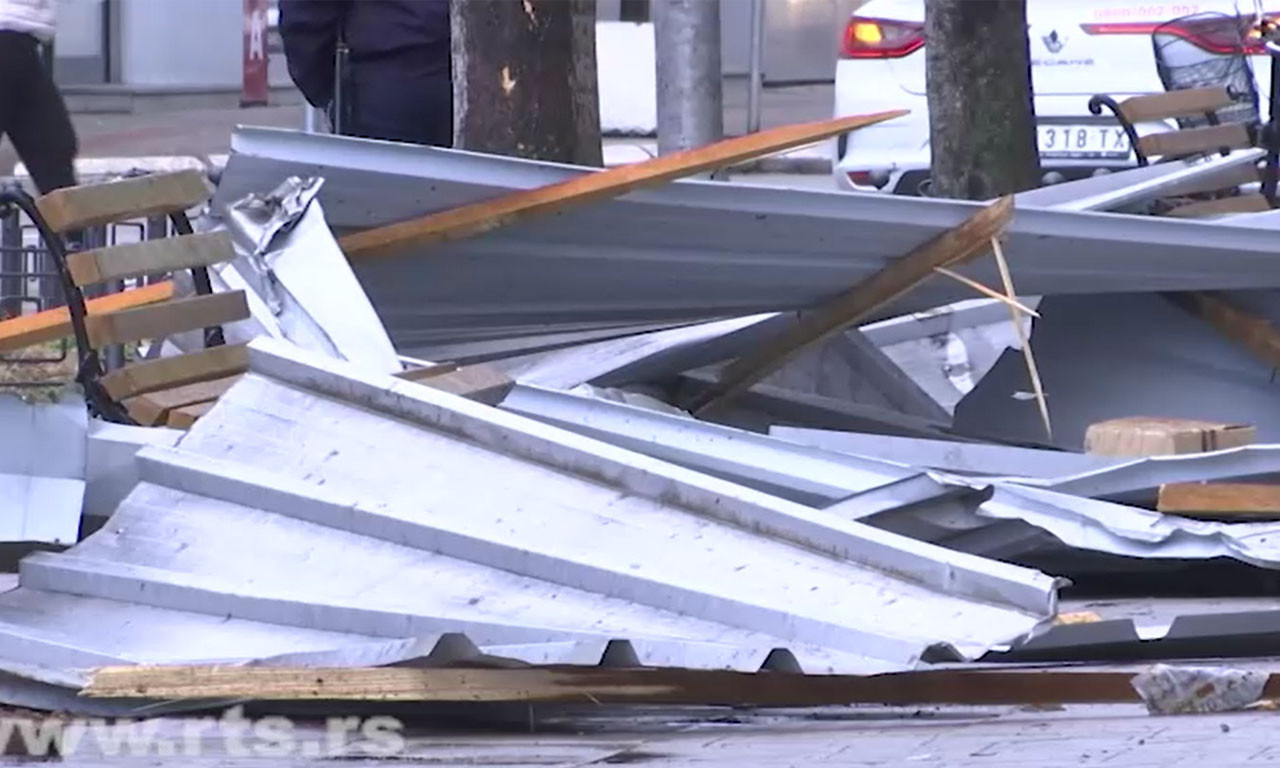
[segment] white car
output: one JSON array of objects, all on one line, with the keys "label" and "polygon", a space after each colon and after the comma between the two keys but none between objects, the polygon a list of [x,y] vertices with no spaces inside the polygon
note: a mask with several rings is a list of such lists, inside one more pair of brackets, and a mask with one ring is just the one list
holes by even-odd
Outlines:
[{"label": "white car", "polygon": [[[1104,93],[1116,99],[1164,91],[1153,54],[1152,31],[1163,23],[1200,13],[1226,13],[1252,22],[1256,13],[1254,0],[1184,0],[1180,3],[1143,0],[1027,0],[1031,65],[1042,170],[1048,183],[1134,166],[1128,138],[1108,110],[1093,116],[1088,107],[1091,96]],[[910,115],[862,129],[837,139],[834,171],[837,185],[846,189],[916,195],[927,191],[930,161],[924,30],[924,0],[870,0],[851,16],[843,37],[835,81],[835,112],[836,116],[909,108]],[[1222,43],[1214,34],[1223,29],[1222,21],[1180,24],[1173,30],[1180,39],[1207,51]],[[1271,62],[1259,45],[1250,45],[1250,59],[1257,82],[1261,114],[1266,117]],[[1139,124],[1139,134],[1176,128],[1170,123]],[[1280,0],[1263,0],[1263,13],[1280,12]]]}]

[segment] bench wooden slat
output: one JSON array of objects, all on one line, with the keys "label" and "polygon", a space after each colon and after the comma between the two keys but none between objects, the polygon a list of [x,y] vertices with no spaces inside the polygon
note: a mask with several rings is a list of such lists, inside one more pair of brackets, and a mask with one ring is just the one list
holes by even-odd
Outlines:
[{"label": "bench wooden slat", "polygon": [[1147,157],[1164,156],[1183,156],[1202,152],[1207,153],[1224,149],[1233,149],[1251,146],[1251,140],[1247,128],[1242,124],[1235,123],[1224,125],[1202,127],[1147,135],[1139,138],[1139,148]]},{"label": "bench wooden slat", "polygon": [[[9,352],[37,344],[58,340],[73,335],[69,312],[65,306],[0,321],[0,353]],[[86,309],[90,315],[98,314],[163,302],[171,298],[173,294],[173,283],[167,281],[93,299],[86,302]]]},{"label": "bench wooden slat", "polygon": [[224,231],[211,233],[197,234],[127,244],[69,254],[67,261],[72,278],[79,286],[197,267],[208,266],[233,260],[235,253],[230,235]]},{"label": "bench wooden slat", "polygon": [[1236,103],[1231,97],[1226,87],[1213,87],[1181,90],[1149,95],[1131,97],[1120,103],[1120,113],[1132,123],[1200,115],[1230,106]]},{"label": "bench wooden slat", "polygon": [[245,372],[248,368],[248,355],[246,346],[241,344],[214,347],[187,354],[138,362],[110,372],[103,376],[100,381],[109,396],[117,401],[156,391]]},{"label": "bench wooden slat", "polygon": [[151,175],[103,183],[84,185],[56,190],[40,197],[36,203],[41,214],[55,231],[65,232],[127,219],[174,213],[195,207],[210,197],[213,189],[201,171],[186,170],[178,172]]},{"label": "bench wooden slat", "polygon": [[1184,205],[1173,209],[1166,214],[1171,217],[1187,218],[1213,216],[1237,213],[1254,213],[1272,210],[1265,197],[1260,194],[1246,194],[1214,200],[1200,201]]},{"label": "bench wooden slat", "polygon": [[228,390],[239,380],[240,374],[213,380],[198,382],[174,388],[148,393],[124,400],[123,404],[131,417],[141,425],[150,426],[165,424],[171,411],[183,407],[215,400]]},{"label": "bench wooden slat", "polygon": [[87,316],[86,327],[90,342],[95,348],[145,339],[157,339],[176,333],[229,323],[249,317],[249,310],[245,293],[241,290],[175,300],[152,306]]}]

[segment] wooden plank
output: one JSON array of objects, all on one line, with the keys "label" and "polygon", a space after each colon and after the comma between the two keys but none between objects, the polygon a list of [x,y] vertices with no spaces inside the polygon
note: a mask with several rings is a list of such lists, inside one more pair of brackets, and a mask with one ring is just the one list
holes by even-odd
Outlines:
[{"label": "wooden plank", "polygon": [[1280,485],[1221,483],[1178,483],[1161,485],[1158,493],[1157,510],[1166,513],[1221,518],[1280,518]]},{"label": "wooden plank", "polygon": [[339,242],[349,259],[385,255],[406,248],[472,236],[501,227],[531,216],[556,212],[572,206],[623,195],[628,192],[814,142],[907,114],[906,109],[786,126],[728,139],[709,145],[573,178],[560,183],[523,191],[410,220],[349,235]]},{"label": "wooden plank", "polygon": [[1249,184],[1259,183],[1262,179],[1262,170],[1257,163],[1233,166],[1179,183],[1169,196],[1178,196],[1219,191],[1238,187]]},{"label": "wooden plank", "polygon": [[[55,341],[73,335],[73,330],[68,310],[64,306],[53,309],[0,321],[0,353],[9,352],[33,345]],[[173,283],[166,281],[86,301],[86,309],[90,316],[141,307],[169,300],[173,295]]]},{"label": "wooden plank", "polygon": [[56,190],[37,199],[38,210],[55,231],[65,232],[122,220],[167,214],[190,209],[205,201],[212,193],[212,188],[202,172],[193,169],[171,173],[157,174],[103,183],[84,185]]},{"label": "wooden plank", "polygon": [[497,405],[503,401],[515,382],[501,370],[494,366],[481,363],[459,368],[453,371],[434,376],[417,379],[416,383],[447,392],[490,405]]},{"label": "wooden plank", "polygon": [[1254,213],[1272,210],[1271,206],[1262,194],[1251,194],[1239,195],[1213,200],[1199,201],[1183,205],[1170,210],[1166,215],[1171,217],[1188,218],[1226,215],[1231,214]]},{"label": "wooden plank", "polygon": [[175,270],[212,265],[233,260],[235,253],[230,235],[223,231],[159,239],[72,253],[67,256],[68,268],[76,284],[82,286],[152,274],[166,273]]},{"label": "wooden plank", "polygon": [[1280,332],[1266,319],[1241,309],[1214,294],[1203,292],[1182,292],[1164,294],[1166,298],[1210,325],[1223,336],[1241,345],[1262,362],[1280,368]]},{"label": "wooden plank", "polygon": [[953,267],[989,249],[991,238],[998,236],[1013,214],[1013,197],[1005,197],[983,209],[958,226],[918,247],[905,256],[893,261],[877,273],[831,300],[799,314],[794,322],[757,346],[755,350],[725,367],[717,384],[701,393],[690,408],[701,411],[741,393],[766,377],[798,352],[831,334],[864,318],[878,308],[899,297],[933,275],[936,267]]},{"label": "wooden plank", "polygon": [[248,368],[248,355],[246,345],[239,344],[214,347],[187,354],[134,363],[108,373],[99,380],[109,396],[117,401],[156,391],[245,372]]},{"label": "wooden plank", "polygon": [[[1140,667],[1099,670],[1080,668],[959,669],[915,671],[862,677],[847,675],[807,675],[783,672],[746,673],[721,670],[569,668],[300,668],[253,666],[121,666],[96,669],[80,695],[92,698],[143,698],[167,700],[213,699],[448,702],[477,701],[685,704],[763,706],[813,706],[851,704],[917,705],[940,704],[981,705],[1129,703],[1141,701],[1131,682]],[[1273,698],[1280,694],[1280,678],[1267,666],[1263,697]]]},{"label": "wooden plank", "polygon": [[217,400],[211,400],[174,409],[167,416],[167,426],[171,428],[186,430],[190,429],[198,419],[205,415],[215,404]]},{"label": "wooden plank", "polygon": [[95,348],[140,340],[161,338],[172,334],[231,322],[249,317],[247,300],[243,290],[173,300],[157,305],[88,316],[86,324],[90,342]]},{"label": "wooden plank", "polygon": [[173,410],[196,404],[215,400],[228,390],[240,378],[240,374],[212,380],[198,382],[178,387],[149,393],[126,399],[122,403],[131,417],[143,426],[152,426],[164,424]]},{"label": "wooden plank", "polygon": [[1248,130],[1243,124],[1234,123],[1224,125],[1187,129],[1161,133],[1149,134],[1139,139],[1139,147],[1147,157],[1179,157],[1199,153],[1210,153],[1225,149],[1234,149],[1248,147],[1252,145]]},{"label": "wooden plank", "polygon": [[1212,87],[1172,91],[1158,94],[1137,96],[1129,98],[1120,103],[1120,113],[1132,123],[1156,120],[1203,115],[1235,104],[1226,87]]},{"label": "wooden plank", "polygon": [[778,706],[812,706],[857,703],[902,704],[998,704],[1114,702],[1139,701],[1130,684],[1133,672],[1047,671],[931,671],[869,677],[667,669],[560,669],[352,668],[348,669],[226,666],[188,667],[127,666],[97,669],[80,695],[88,697],[162,699],[167,700],[218,699],[445,702],[479,701],[687,704]]},{"label": "wooden plank", "polygon": [[1087,428],[1084,444],[1085,452],[1096,455],[1141,457],[1164,455],[1181,455],[1215,451],[1252,444],[1256,438],[1256,428],[1246,425],[1178,418],[1128,417],[1109,420],[1092,424]]}]

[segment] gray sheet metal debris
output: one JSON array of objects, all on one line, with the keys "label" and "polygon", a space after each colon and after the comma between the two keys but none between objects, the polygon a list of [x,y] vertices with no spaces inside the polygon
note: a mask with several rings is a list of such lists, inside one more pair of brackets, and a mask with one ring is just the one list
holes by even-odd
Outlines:
[{"label": "gray sheet metal debris", "polygon": [[0,541],[73,544],[77,537],[85,488],[85,444],[88,421],[84,401],[65,392],[59,403],[27,402],[13,395],[0,395]]},{"label": "gray sheet metal debris", "polygon": [[[1256,425],[1259,442],[1280,442],[1280,390],[1271,367],[1159,295],[1135,294],[1122,296],[1048,297],[1041,306],[1042,319],[1036,321],[1033,342],[1053,421],[1055,438],[1062,447],[1080,450],[1087,425],[1107,419],[1138,415],[1215,420]],[[955,413],[955,427],[958,432],[990,431],[1013,439],[1033,441],[1043,434],[1035,402],[1014,397],[1029,388],[1022,356],[1007,352],[987,376],[960,402]]]},{"label": "gray sheet metal debris", "polygon": [[898,437],[875,434],[809,429],[775,425],[770,430],[771,435],[784,440],[850,454],[962,474],[1051,478],[1109,468],[1125,462],[1121,459],[1068,452],[1010,446]]},{"label": "gray sheet metal debris", "polygon": [[[23,561],[20,588],[0,595],[0,670],[56,689],[77,686],[81,669],[110,663],[249,662],[351,666],[426,657],[428,664],[491,656],[539,664],[633,664],[750,670],[795,666],[810,672],[863,672],[911,668],[925,652],[969,658],[1036,633],[1054,614],[1057,582],[1035,571],[962,555],[844,521],[838,517],[414,384],[302,351],[281,342],[260,339],[251,346],[251,371],[174,446],[146,446],[138,452],[139,483],[100,530],[65,553],[35,555]],[[16,687],[0,686],[0,695],[19,697]]]},{"label": "gray sheet metal debris", "polygon": [[[430,259],[411,253],[354,265],[398,346],[405,350],[483,328],[567,324],[611,319],[637,323],[705,319],[807,307],[839,286],[849,286],[970,215],[982,203],[785,189],[684,181],[520,224],[465,241],[433,245]],[[1250,288],[1280,284],[1270,267],[1273,245],[1266,231],[1196,222],[1028,208],[1018,211],[1007,232],[1005,249],[1020,290],[1028,294]],[[235,151],[223,175],[217,201],[220,205],[290,175],[321,175],[328,181],[320,196],[332,224],[340,230],[393,221],[563,179],[586,171],[551,164],[345,138],[243,128],[232,141]],[[971,289],[939,276],[884,311],[890,316],[972,297]],[[997,285],[996,265],[983,259],[964,270],[972,277]],[[499,284],[492,276],[518,273],[522,280]]]},{"label": "gray sheet metal debris", "polygon": [[1014,197],[1017,206],[1049,207],[1072,211],[1115,210],[1133,203],[1185,194],[1189,188],[1201,190],[1217,176],[1229,174],[1245,166],[1257,165],[1265,153],[1258,148],[1229,153],[1226,157],[1160,163],[1044,187],[1020,193]]},{"label": "gray sheet metal debris", "polygon": [[1280,480],[1280,445],[1254,445],[1211,453],[1150,457],[1122,462],[1077,474],[1037,480],[1020,478],[1016,482],[1074,495],[1154,507],[1160,484],[1223,481],[1246,482],[1275,482]]}]

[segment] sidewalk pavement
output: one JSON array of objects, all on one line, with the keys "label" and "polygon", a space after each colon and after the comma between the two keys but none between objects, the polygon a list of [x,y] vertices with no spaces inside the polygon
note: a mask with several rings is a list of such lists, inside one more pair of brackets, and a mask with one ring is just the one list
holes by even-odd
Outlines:
[{"label": "sidewalk pavement", "polygon": [[[81,158],[116,158],[182,156],[194,157],[207,164],[211,158],[228,153],[231,133],[238,124],[298,129],[303,125],[303,110],[299,105],[292,106],[193,110],[128,114],[72,114],[79,140]],[[762,124],[765,128],[826,118],[832,114],[832,85],[805,86],[767,89],[762,97]],[[607,137],[605,141],[607,160],[611,164],[641,160],[657,151],[653,137]],[[727,80],[724,94],[726,133],[737,134],[744,132],[746,123],[746,87],[742,80]],[[822,145],[789,153],[798,160],[792,164],[772,162],[761,170],[829,173],[829,146]],[[0,177],[11,175],[16,159],[11,143],[5,141],[0,144]]]}]

